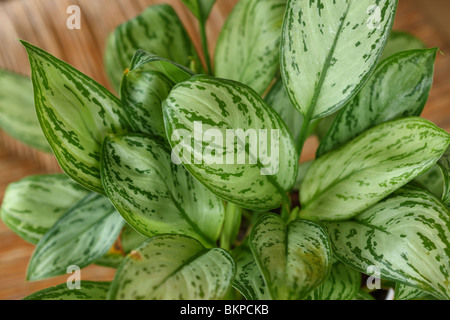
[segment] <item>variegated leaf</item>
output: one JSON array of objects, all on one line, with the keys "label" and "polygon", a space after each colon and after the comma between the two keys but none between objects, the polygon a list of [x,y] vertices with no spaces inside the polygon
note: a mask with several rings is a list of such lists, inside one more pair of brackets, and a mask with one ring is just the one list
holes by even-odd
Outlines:
[{"label": "variegated leaf", "polygon": [[331,268],[331,250],[327,233],[319,225],[307,220],[296,220],[286,225],[279,215],[269,214],[260,218],[253,228],[250,235],[250,247],[267,286],[272,299],[281,300],[294,300],[303,298],[323,282],[328,275]]},{"label": "variegated leaf", "polygon": [[299,191],[304,180],[306,176],[307,172],[311,165],[312,165],[313,161],[312,160],[300,164],[298,170],[296,181],[294,185],[293,190]]},{"label": "variegated leaf", "polygon": [[397,53],[404,51],[418,49],[425,49],[426,47],[425,43],[421,40],[413,35],[406,32],[398,31],[392,31],[390,34],[382,55],[380,59],[381,61]]},{"label": "variegated leaf", "polygon": [[216,1],[217,0],[182,0],[182,1],[189,9],[199,21],[204,22],[208,19],[210,13]]},{"label": "variegated leaf", "polygon": [[401,283],[397,283],[395,287],[395,297],[394,295],[395,300],[413,300],[425,298],[429,296],[429,293],[425,292],[421,290]]},{"label": "variegated leaf", "polygon": [[69,289],[66,283],[61,284],[54,287],[47,288],[34,293],[24,298],[23,300],[97,300],[105,300],[111,282],[102,282],[86,281],[82,280],[80,283],[80,289]]},{"label": "variegated leaf", "polygon": [[379,65],[370,79],[358,94],[344,109],[340,111],[326,135],[322,140],[317,152],[318,157],[344,144],[370,128],[383,122],[410,116],[420,116],[428,98],[433,80],[434,65],[437,49],[424,49],[402,52],[397,54],[385,60]]},{"label": "variegated leaf", "polygon": [[215,246],[215,242],[219,236],[224,218],[224,207],[223,202],[199,183],[181,166],[175,165],[171,160],[169,148],[164,144],[150,137],[135,134],[111,136],[105,139],[102,160],[102,180],[107,194],[117,209],[131,226],[143,235],[150,236],[163,233],[171,233],[184,234],[195,238],[208,246]]},{"label": "variegated leaf", "polygon": [[180,235],[161,235],[152,238],[130,253],[121,265],[112,284],[108,295],[108,299],[119,300],[208,300],[215,300],[224,298],[232,284],[235,272],[235,265],[233,259],[225,250],[216,248],[207,249],[195,239]]},{"label": "variegated leaf", "polygon": [[350,221],[329,223],[323,223],[329,232],[335,255],[345,263],[364,273],[371,266],[375,266],[379,272],[381,278],[402,283],[428,292],[437,297],[444,299],[450,299],[450,242],[450,218],[448,209],[434,195],[423,189],[411,186],[405,186],[386,199],[378,203]]},{"label": "variegated leaf", "polygon": [[303,123],[303,118],[301,114],[294,108],[290,100],[286,90],[281,79],[279,79],[272,87],[265,97],[264,99],[266,103],[276,110],[289,129],[294,141],[296,142],[300,139],[300,134]]},{"label": "variegated leaf", "polygon": [[123,108],[126,110],[130,124],[134,132],[148,134],[156,136],[166,140],[166,136],[162,111],[162,101],[166,99],[174,84],[161,73],[153,71],[137,71],[127,73],[124,78],[121,87],[121,99]]},{"label": "variegated leaf", "polygon": [[3,200],[1,208],[1,219],[7,226],[23,239],[33,244],[37,244],[47,231],[55,224],[57,220],[75,204],[83,198],[88,195],[89,192],[63,174],[57,174],[53,175],[42,175],[30,176],[10,184],[7,188]]},{"label": "variegated leaf", "polygon": [[103,190],[100,179],[99,164],[103,139],[108,133],[119,133],[128,131],[128,126],[125,114],[119,100],[102,86],[66,63],[56,58],[43,50],[23,41],[28,53],[31,67],[36,110],[41,127],[63,170],[74,180],[92,191],[103,193]]},{"label": "variegated leaf", "polygon": [[263,277],[248,245],[244,244],[232,251],[232,255],[236,264],[236,276],[232,285],[248,300],[270,300],[271,298]]},{"label": "variegated leaf", "polygon": [[354,296],[352,300],[375,300],[375,298],[368,293],[362,290],[359,290],[355,296]]},{"label": "variegated leaf", "polygon": [[236,5],[228,18],[218,38],[215,56],[215,76],[235,80],[252,87],[260,96],[267,90],[279,67],[279,49],[283,16],[286,5],[286,0],[240,0]]},{"label": "variegated leaf", "polygon": [[300,217],[323,220],[344,220],[355,216],[384,198],[430,168],[441,156],[447,148],[450,142],[450,135],[427,120],[416,117],[411,117],[384,123],[366,131],[356,138],[338,149],[324,155],[313,163],[309,169],[300,190],[302,209]]},{"label": "variegated leaf", "polygon": [[24,76],[0,69],[0,128],[16,139],[32,147],[51,154],[51,149],[39,125],[34,107],[33,90],[31,80]]},{"label": "variegated leaf", "polygon": [[329,276],[324,281],[322,284],[308,295],[307,300],[352,300],[357,295],[360,290],[361,282],[361,273],[346,266],[339,262],[334,263]]},{"label": "variegated leaf", "polygon": [[448,206],[446,207],[450,207],[450,153],[445,153],[438,162],[438,166],[441,168],[443,178],[444,186],[442,194],[442,201]]},{"label": "variegated leaf", "polygon": [[108,199],[102,195],[91,193],[72,207],[68,212],[59,219],[38,243],[29,263],[27,271],[27,280],[38,280],[59,275],[66,273],[69,266],[75,265],[82,268],[90,264],[104,255],[116,240],[124,224],[124,220],[115,210]]},{"label": "variegated leaf", "polygon": [[[105,67],[111,82],[118,92],[124,70],[129,67],[134,54],[138,49],[142,49],[164,58],[168,59],[184,66],[189,67],[192,61],[198,62],[197,54],[193,45],[185,29],[176,13],[170,5],[166,4],[152,5],[145,10],[138,16],[118,26],[108,37],[105,53]],[[149,64],[148,68],[153,68]]]},{"label": "variegated leaf", "polygon": [[292,187],[297,173],[298,157],[294,144],[286,126],[277,113],[269,106],[249,87],[234,81],[210,77],[203,75],[194,77],[175,86],[163,105],[163,112],[167,136],[173,149],[172,159],[178,163],[182,163],[194,177],[219,196],[242,207],[257,210],[271,209],[280,206],[286,191]]},{"label": "variegated leaf", "polygon": [[329,115],[343,107],[348,101],[363,85],[375,67],[384,47],[393,23],[397,4],[397,0],[380,0],[375,2],[370,0],[315,1],[289,0],[283,24],[283,31],[281,39],[281,64],[282,76],[291,100],[307,121]]}]

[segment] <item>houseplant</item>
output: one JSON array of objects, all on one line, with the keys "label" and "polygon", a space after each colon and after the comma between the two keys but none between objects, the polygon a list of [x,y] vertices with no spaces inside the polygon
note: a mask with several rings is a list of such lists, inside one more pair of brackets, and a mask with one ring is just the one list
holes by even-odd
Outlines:
[{"label": "houseplant", "polygon": [[[113,283],[82,282],[80,292],[68,290],[66,284],[38,293],[28,298],[161,299],[218,299],[242,296],[248,299],[346,299],[369,298],[360,291],[361,275],[374,266],[396,291],[396,298],[449,298],[448,271],[449,267],[448,158],[446,154],[450,135],[420,117],[431,86],[436,49],[424,49],[416,38],[407,42],[412,48],[396,48],[399,33],[389,39],[396,8],[396,1],[330,3],[271,0],[264,1],[242,0],[233,10],[219,38],[213,65],[206,47],[205,22],[215,1],[184,1],[199,21],[206,64],[202,64],[175,12],[167,5],[151,6],[142,15],[120,26],[109,38],[104,64],[120,99],[80,72],[31,44],[23,42],[30,59],[36,112],[44,135],[35,130],[31,141],[52,150],[66,175],[32,176],[9,186],[2,207],[2,220],[23,238],[37,245],[28,269],[27,279],[35,280],[66,273],[67,266],[83,267],[92,263],[119,267]],[[298,166],[298,160],[308,135],[324,131],[316,160]],[[3,72],[6,81],[27,84],[28,80]],[[16,136],[26,141],[21,121],[12,127],[20,132]],[[434,186],[436,173],[443,176],[444,189]],[[299,193],[300,203],[294,203],[292,195]],[[327,127],[325,117],[335,119]],[[27,129],[40,128],[29,123]]]}]

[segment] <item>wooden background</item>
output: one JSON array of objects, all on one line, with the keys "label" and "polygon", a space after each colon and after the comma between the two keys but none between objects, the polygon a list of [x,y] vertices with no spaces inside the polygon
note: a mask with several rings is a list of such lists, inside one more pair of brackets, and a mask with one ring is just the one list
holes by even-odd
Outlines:
[{"label": "wooden background", "polygon": [[[173,5],[184,23],[195,44],[199,48],[195,18],[180,4],[180,0],[167,1],[147,0],[0,0],[0,67],[15,71],[26,75],[30,73],[27,57],[24,48],[18,43],[17,38],[26,40],[46,50],[74,66],[99,82],[109,87],[102,65],[103,50],[107,34],[120,23],[137,15],[148,5],[165,2]],[[13,233],[0,221],[0,299],[20,299],[38,290],[65,282],[68,276],[64,276],[37,282],[25,282],[25,271],[34,247],[21,239]],[[450,0],[400,0],[394,29],[408,31],[423,39],[431,47],[440,47],[443,52],[450,55],[450,25],[447,18],[450,13]],[[58,172],[59,167],[53,157],[31,150],[0,132],[0,199],[2,199],[6,186],[10,183],[31,174]],[[450,99],[450,57],[439,54],[437,59],[434,85],[423,116],[450,132],[450,110],[448,106]],[[210,48],[213,53],[218,32],[236,0],[218,0],[208,23],[208,35],[210,39]],[[82,280],[112,280],[115,270],[96,266],[91,266],[82,270],[81,274]],[[66,12],[68,6],[74,4],[81,7],[81,30],[67,30],[66,21],[69,16]],[[308,141],[308,149],[304,159],[312,158],[317,143],[313,139]]]}]

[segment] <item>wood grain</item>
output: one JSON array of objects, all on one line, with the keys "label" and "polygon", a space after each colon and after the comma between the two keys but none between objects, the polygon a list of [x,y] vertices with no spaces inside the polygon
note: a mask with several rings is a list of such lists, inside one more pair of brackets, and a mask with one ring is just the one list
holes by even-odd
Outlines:
[{"label": "wood grain", "polygon": [[[103,53],[106,36],[120,23],[135,16],[149,5],[157,3],[169,3],[173,5],[183,21],[197,48],[199,49],[198,32],[194,17],[180,4],[180,0],[40,0],[10,0],[0,2],[0,67],[15,71],[26,75],[30,73],[27,57],[24,48],[18,43],[17,38],[26,40],[50,52],[110,88],[102,66]],[[427,1],[413,0],[401,0],[394,29],[409,31],[424,40],[431,47],[439,46],[447,56],[439,55],[437,60],[435,82],[423,116],[450,132],[450,119],[448,103],[450,102],[450,79],[447,74],[450,69],[450,42],[442,28],[442,24],[434,21],[430,13],[440,9],[433,9],[434,0]],[[32,283],[25,282],[25,271],[34,247],[19,238],[0,221],[0,299],[20,299],[38,290],[67,281],[65,276]],[[53,157],[30,149],[0,132],[0,199],[2,199],[5,188],[10,183],[31,174],[57,172],[61,170]],[[210,51],[214,51],[215,41],[226,17],[237,0],[218,0],[208,23],[208,36],[210,40]],[[82,280],[112,280],[115,270],[95,266],[91,266],[82,270]],[[74,4],[79,5],[82,15],[81,30],[70,30],[66,29],[67,7]],[[307,141],[307,151],[302,160],[311,159],[317,146],[315,138]]]}]

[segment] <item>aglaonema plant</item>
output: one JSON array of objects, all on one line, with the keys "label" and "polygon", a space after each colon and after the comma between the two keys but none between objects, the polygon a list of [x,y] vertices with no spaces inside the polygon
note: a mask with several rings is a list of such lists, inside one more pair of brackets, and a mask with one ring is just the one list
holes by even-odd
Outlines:
[{"label": "aglaonema plant", "polygon": [[[391,31],[398,1],[357,1],[241,0],[234,8],[221,31],[213,58],[209,53],[205,27],[215,0],[182,1],[198,20],[203,52],[198,54],[178,16],[169,5],[152,5],[137,17],[119,26],[108,38],[105,53],[105,67],[116,95],[63,61],[22,40],[29,57],[32,73],[31,80],[3,70],[0,74],[0,124],[4,130],[25,143],[54,154],[65,174],[30,176],[8,186],[1,209],[2,221],[25,240],[36,245],[26,273],[27,280],[38,280],[64,274],[69,266],[85,267],[91,263],[117,268],[113,282],[81,281],[80,290],[71,290],[64,284],[35,293],[25,299],[197,299],[364,300],[373,299],[362,277],[376,270],[384,288],[395,288],[395,299],[450,299],[450,159],[450,134],[421,117],[432,83],[437,48],[427,49],[422,42],[409,34]],[[315,160],[298,164],[307,138],[315,134],[320,141]]]}]

